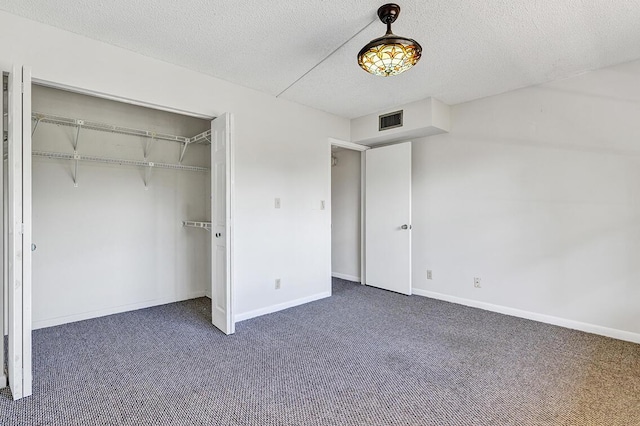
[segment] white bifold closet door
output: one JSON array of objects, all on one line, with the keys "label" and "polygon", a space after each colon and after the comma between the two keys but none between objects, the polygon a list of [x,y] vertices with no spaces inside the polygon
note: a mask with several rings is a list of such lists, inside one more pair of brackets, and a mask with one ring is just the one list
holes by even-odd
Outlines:
[{"label": "white bifold closet door", "polygon": [[211,180],[212,247],[212,323],[227,335],[235,333],[235,322],[233,317],[232,288],[232,214],[232,199],[231,195],[233,183],[232,163],[233,145],[232,140],[233,116],[226,112],[212,121],[211,160]]},{"label": "white bifold closet door", "polygon": [[32,347],[31,343],[32,321],[31,296],[31,251],[32,243],[31,228],[32,197],[31,179],[31,68],[15,66],[9,74],[8,87],[8,145],[6,169],[7,181],[5,199],[7,206],[7,227],[3,231],[7,240],[7,261],[8,273],[4,284],[8,287],[8,379],[13,399],[19,399],[32,394]]}]

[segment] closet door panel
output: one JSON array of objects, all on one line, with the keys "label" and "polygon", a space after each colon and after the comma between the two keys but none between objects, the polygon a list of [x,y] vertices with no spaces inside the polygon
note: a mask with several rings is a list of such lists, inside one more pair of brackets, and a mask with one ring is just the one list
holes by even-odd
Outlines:
[{"label": "closet door panel", "polygon": [[15,400],[32,394],[31,316],[31,72],[30,68],[16,66],[9,75],[8,96],[7,202],[7,254],[8,272],[6,285],[8,289],[8,376],[11,393]]},{"label": "closet door panel", "polygon": [[231,159],[231,127],[232,123],[230,114],[224,114],[212,121],[211,161],[212,215],[212,320],[213,324],[227,335],[235,332],[235,325],[233,317],[231,263],[232,241],[231,210],[231,175],[230,171]]}]

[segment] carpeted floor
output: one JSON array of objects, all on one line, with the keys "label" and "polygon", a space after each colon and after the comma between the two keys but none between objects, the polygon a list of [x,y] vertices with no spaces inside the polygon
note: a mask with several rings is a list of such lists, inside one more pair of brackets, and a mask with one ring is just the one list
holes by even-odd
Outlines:
[{"label": "carpeted floor", "polygon": [[0,425],[506,425],[640,425],[640,346],[629,343],[420,297],[408,297],[335,279],[333,297],[237,324],[236,334],[227,338],[210,325],[210,301],[203,298],[34,331],[34,396],[12,403],[7,387],[0,392]]}]

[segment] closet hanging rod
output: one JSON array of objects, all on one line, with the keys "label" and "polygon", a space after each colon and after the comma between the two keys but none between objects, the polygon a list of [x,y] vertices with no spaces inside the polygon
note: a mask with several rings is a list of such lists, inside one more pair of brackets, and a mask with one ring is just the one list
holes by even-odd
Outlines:
[{"label": "closet hanging rod", "polygon": [[112,164],[130,166],[137,166],[157,168],[168,169],[181,170],[199,172],[206,172],[210,170],[204,167],[192,166],[177,164],[162,163],[127,159],[118,159],[67,153],[40,151],[33,151],[32,154],[35,157],[39,157],[53,159],[70,160],[74,160]]},{"label": "closet hanging rod", "polygon": [[198,143],[207,143],[210,139],[210,129],[191,138],[155,132],[148,130],[144,130],[104,123],[59,116],[36,112],[34,112],[31,117],[37,123],[45,123],[76,127],[93,130],[135,136],[175,142],[183,144]]}]

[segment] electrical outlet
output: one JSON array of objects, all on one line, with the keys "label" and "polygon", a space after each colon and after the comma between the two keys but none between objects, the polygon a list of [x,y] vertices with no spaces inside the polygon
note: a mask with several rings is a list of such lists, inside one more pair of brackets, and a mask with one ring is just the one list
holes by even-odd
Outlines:
[{"label": "electrical outlet", "polygon": [[275,280],[275,289],[277,290],[281,288],[281,280],[282,279],[278,278],[276,279]]},{"label": "electrical outlet", "polygon": [[427,270],[427,278],[428,280],[432,280],[432,270]]},{"label": "electrical outlet", "polygon": [[275,200],[274,205],[276,209],[280,209],[281,207],[281,202],[280,198],[275,198]]},{"label": "electrical outlet", "polygon": [[325,200],[321,200],[320,203],[320,208],[321,210],[325,210]]},{"label": "electrical outlet", "polygon": [[481,288],[481,278],[477,277],[474,277],[474,287],[477,288]]}]

